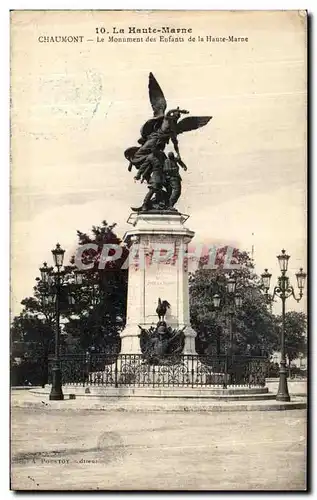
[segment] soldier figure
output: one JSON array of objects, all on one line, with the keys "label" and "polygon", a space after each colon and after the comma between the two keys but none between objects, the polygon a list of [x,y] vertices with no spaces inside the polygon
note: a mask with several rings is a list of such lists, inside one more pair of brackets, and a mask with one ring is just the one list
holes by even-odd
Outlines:
[{"label": "soldier figure", "polygon": [[164,163],[163,173],[164,173],[165,188],[167,192],[168,200],[168,208],[173,208],[179,198],[181,194],[181,184],[182,180],[179,171],[179,164],[186,172],[187,168],[186,166],[179,157],[175,157],[173,152],[169,152],[167,158]]}]

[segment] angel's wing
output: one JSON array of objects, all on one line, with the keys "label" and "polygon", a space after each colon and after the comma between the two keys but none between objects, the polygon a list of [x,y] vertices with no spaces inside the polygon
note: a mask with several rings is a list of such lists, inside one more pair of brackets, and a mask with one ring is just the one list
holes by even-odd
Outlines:
[{"label": "angel's wing", "polygon": [[149,119],[142,127],[140,132],[143,139],[147,140],[146,139],[150,134],[158,129],[162,124],[164,117],[164,115],[162,115],[157,117]]},{"label": "angel's wing", "polygon": [[181,133],[197,129],[204,126],[210,121],[212,117],[210,116],[202,116],[198,117],[192,116],[191,117],[187,117],[183,119],[179,122],[177,124],[177,134],[181,134]]},{"label": "angel's wing", "polygon": [[184,329],[182,330],[178,330],[169,328],[170,337],[168,347],[168,354],[172,355],[172,354],[176,355],[182,353],[183,349],[184,349],[185,341]]},{"label": "angel's wing", "polygon": [[140,345],[141,351],[142,353],[146,352],[149,339],[149,334],[148,330],[144,329],[139,325],[138,325],[141,331],[139,335],[140,339]]},{"label": "angel's wing", "polygon": [[124,155],[126,159],[130,161],[138,150],[139,150],[139,147],[130,147],[124,151]]},{"label": "angel's wing", "polygon": [[163,92],[160,86],[152,73],[150,71],[149,78],[149,85],[148,83],[150,101],[153,109],[153,116],[155,117],[159,116],[164,115],[167,105]]}]

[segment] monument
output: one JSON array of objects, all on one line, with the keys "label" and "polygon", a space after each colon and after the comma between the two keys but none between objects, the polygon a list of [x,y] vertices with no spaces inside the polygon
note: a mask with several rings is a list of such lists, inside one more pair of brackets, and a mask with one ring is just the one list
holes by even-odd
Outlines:
[{"label": "monument", "polygon": [[[163,92],[154,75],[149,73],[149,96],[153,111],[153,117],[146,121],[141,130],[141,136],[138,141],[139,145],[128,148],[124,154],[129,163],[128,170],[136,169],[135,179],[147,184],[148,190],[140,206],[133,207],[129,221],[134,227],[124,235],[124,242],[128,245],[130,252],[128,285],[127,320],[125,329],[121,333],[121,354],[141,354],[140,331],[152,338],[156,351],[148,359],[164,355],[166,345],[170,343],[163,339],[164,335],[173,338],[178,337],[184,339],[176,348],[177,352],[182,345],[182,354],[196,355],[195,342],[196,333],[190,325],[189,308],[188,268],[187,261],[188,245],[195,233],[186,227],[185,223],[189,216],[178,212],[175,206],[181,194],[181,181],[180,168],[186,171],[187,167],[181,157],[178,144],[178,135],[205,126],[211,120],[211,116],[191,116],[180,119],[183,114],[187,115],[190,111],[177,107],[166,112],[167,105]],[[175,152],[165,150],[171,141]],[[154,341],[155,335],[163,341]],[[156,313],[159,317],[158,324]]]}]

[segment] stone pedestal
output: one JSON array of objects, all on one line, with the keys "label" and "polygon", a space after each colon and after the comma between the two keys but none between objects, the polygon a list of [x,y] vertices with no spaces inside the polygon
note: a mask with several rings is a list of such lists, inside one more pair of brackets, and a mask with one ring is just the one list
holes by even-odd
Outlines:
[{"label": "stone pedestal", "polygon": [[122,343],[121,354],[135,354],[141,352],[139,338],[139,325],[147,329],[151,326],[155,326],[158,320],[156,313],[159,298],[166,300],[170,303],[171,307],[167,312],[165,319],[168,326],[179,329],[184,329],[185,339],[184,354],[196,354],[195,347],[195,341],[196,333],[190,325],[189,312],[189,300],[187,254],[188,245],[195,233],[184,226],[184,221],[188,218],[178,213],[142,213],[137,215],[133,224],[134,228],[125,234],[124,240],[130,247],[127,311],[127,324],[121,335]]}]

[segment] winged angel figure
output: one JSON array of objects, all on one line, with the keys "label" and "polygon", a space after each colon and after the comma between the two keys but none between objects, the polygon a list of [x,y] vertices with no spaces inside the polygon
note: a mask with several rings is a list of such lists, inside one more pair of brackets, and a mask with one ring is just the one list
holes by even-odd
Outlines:
[{"label": "winged angel figure", "polygon": [[[171,139],[175,150],[178,163],[186,169],[186,165],[182,161],[179,150],[177,136],[182,133],[197,129],[207,124],[212,117],[210,116],[193,116],[180,119],[183,114],[189,114],[189,111],[177,107],[166,112],[167,103],[162,90],[160,86],[152,73],[149,73],[149,95],[154,117],[145,122],[141,129],[141,138],[137,141],[141,146],[130,147],[124,153],[125,157],[129,160],[129,165],[128,170],[131,171],[133,165],[139,172],[135,178],[144,180],[149,183],[153,170],[159,171],[159,164],[162,168],[166,158],[164,150]],[[163,184],[161,181],[157,183]]]}]

